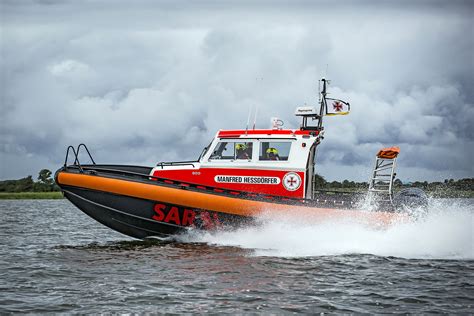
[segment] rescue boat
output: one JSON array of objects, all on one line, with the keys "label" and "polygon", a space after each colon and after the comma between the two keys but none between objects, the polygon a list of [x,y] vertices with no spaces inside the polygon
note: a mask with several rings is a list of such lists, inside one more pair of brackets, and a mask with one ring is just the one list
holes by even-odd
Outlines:
[{"label": "rescue boat", "polygon": [[[349,114],[350,104],[340,100],[327,98],[326,93],[328,81],[322,78],[319,107],[298,107],[295,114],[303,120],[299,129],[283,129],[281,120],[273,119],[271,129],[248,129],[236,130],[220,130],[196,161],[162,162],[153,167],[124,165],[96,164],[86,145],[81,144],[75,149],[72,145],[67,148],[65,163],[55,174],[55,179],[67,199],[92,218],[116,231],[135,238],[164,237],[177,234],[191,228],[208,230],[247,225],[262,215],[277,218],[298,217],[316,221],[337,218],[351,218],[371,224],[385,226],[397,221],[406,219],[406,214],[397,210],[413,201],[419,205],[427,202],[423,192],[402,192],[393,198],[393,186],[395,163],[399,151],[397,147],[383,150],[377,154],[368,192],[377,201],[375,209],[364,209],[360,202],[366,194],[346,192],[326,191],[316,187],[315,174],[315,157],[318,146],[324,137],[323,116]],[[91,163],[82,165],[78,159],[81,151],[88,155]],[[69,154],[73,156],[74,162],[68,165]]]}]

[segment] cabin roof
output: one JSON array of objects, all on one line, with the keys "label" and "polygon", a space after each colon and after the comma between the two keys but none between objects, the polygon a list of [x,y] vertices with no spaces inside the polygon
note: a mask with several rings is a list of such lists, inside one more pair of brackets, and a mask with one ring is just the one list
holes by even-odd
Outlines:
[{"label": "cabin roof", "polygon": [[281,130],[273,129],[257,129],[253,130],[220,130],[217,136],[220,138],[232,138],[251,135],[256,135],[254,136],[261,135],[269,136],[296,135],[311,135],[311,134],[316,136],[318,133],[317,131],[301,130],[279,129]]}]

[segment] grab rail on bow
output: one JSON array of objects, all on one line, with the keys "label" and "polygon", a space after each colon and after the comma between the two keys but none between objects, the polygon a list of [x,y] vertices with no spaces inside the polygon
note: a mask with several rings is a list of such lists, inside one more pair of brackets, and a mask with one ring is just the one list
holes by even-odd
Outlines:
[{"label": "grab rail on bow", "polygon": [[82,143],[78,145],[76,149],[75,150],[73,146],[72,145],[68,146],[65,159],[64,166],[65,167],[67,167],[67,164],[70,151],[71,151],[74,156],[74,161],[73,165],[74,165],[78,166],[82,173],[83,169],[79,161],[79,155],[81,148],[84,148],[93,164],[95,165],[96,164],[90,152],[85,144]]}]

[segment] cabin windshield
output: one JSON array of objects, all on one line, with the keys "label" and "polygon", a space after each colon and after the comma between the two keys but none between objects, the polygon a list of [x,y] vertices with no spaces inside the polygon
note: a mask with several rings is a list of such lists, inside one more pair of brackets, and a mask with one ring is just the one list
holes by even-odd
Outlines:
[{"label": "cabin windshield", "polygon": [[222,160],[233,160],[237,159],[252,160],[252,152],[253,146],[252,142],[232,141],[227,141],[225,142],[219,142],[216,146],[214,151],[211,155],[209,159]]},{"label": "cabin windshield", "polygon": [[212,139],[208,146],[205,147],[202,151],[198,159],[199,162],[203,156],[204,158],[204,156],[208,151],[210,148],[212,144]]}]

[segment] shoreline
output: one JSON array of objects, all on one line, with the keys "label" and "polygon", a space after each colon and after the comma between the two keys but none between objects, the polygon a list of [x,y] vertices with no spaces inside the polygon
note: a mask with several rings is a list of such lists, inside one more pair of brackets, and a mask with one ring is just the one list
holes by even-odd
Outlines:
[{"label": "shoreline", "polygon": [[16,200],[37,199],[42,199],[40,200],[49,199],[64,199],[63,195],[61,191],[54,191],[52,192],[0,192],[0,200]]}]

